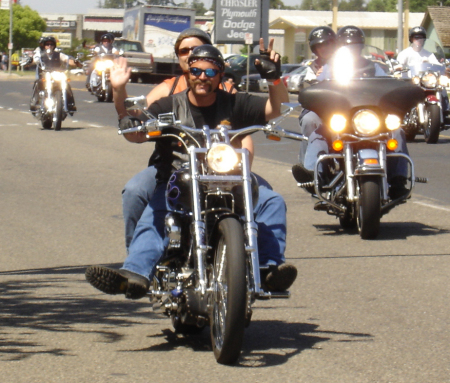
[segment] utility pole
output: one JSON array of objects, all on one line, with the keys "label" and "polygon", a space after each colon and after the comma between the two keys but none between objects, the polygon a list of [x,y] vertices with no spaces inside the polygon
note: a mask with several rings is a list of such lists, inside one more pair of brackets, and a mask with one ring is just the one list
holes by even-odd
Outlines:
[{"label": "utility pole", "polygon": [[398,27],[397,44],[397,48],[398,52],[397,53],[401,52],[403,49],[403,0],[398,0],[397,11],[398,9]]},{"label": "utility pole", "polygon": [[332,28],[334,32],[337,32],[337,23],[338,5],[338,0],[333,0],[332,3]]},{"label": "utility pole", "polygon": [[12,6],[13,2],[14,1],[10,0],[9,4],[10,8],[10,22],[9,41],[8,47],[9,51],[8,70],[9,75],[11,75],[11,68],[12,64],[11,63],[12,60],[11,60],[13,48],[13,8]]},{"label": "utility pole", "polygon": [[409,0],[405,0],[404,15],[404,35],[403,37],[404,47],[407,47],[409,44]]}]

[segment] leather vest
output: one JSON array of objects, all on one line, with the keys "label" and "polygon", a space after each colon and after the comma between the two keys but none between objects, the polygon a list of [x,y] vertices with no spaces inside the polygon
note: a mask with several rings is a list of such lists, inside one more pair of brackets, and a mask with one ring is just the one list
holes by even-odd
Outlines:
[{"label": "leather vest", "polygon": [[61,65],[60,52],[53,52],[50,59],[46,52],[41,54],[41,60],[45,66],[46,71],[47,70],[56,70],[61,68]]}]

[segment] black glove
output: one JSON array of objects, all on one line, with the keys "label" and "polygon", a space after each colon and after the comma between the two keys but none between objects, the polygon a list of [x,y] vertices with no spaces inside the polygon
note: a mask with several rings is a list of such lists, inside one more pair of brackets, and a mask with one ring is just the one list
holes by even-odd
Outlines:
[{"label": "black glove", "polygon": [[280,63],[279,59],[276,63],[270,59],[270,54],[266,51],[260,51],[261,56],[259,59],[260,63],[258,64],[255,63],[255,66],[261,76],[262,79],[272,80],[276,80],[280,78],[281,74]]},{"label": "black glove", "polygon": [[142,122],[138,119],[134,117],[127,116],[119,120],[119,129],[122,130],[123,130],[139,126],[143,125],[142,124]]},{"label": "black glove", "polygon": [[28,57],[26,62],[27,64],[31,64],[33,62],[33,58],[32,57]]}]

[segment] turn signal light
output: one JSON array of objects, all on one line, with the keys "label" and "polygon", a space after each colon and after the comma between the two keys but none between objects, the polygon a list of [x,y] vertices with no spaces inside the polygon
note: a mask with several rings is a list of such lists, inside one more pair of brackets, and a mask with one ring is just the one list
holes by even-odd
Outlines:
[{"label": "turn signal light", "polygon": [[398,141],[395,139],[389,139],[386,144],[388,149],[393,151],[394,150],[398,148]]},{"label": "turn signal light", "polygon": [[378,159],[374,158],[369,158],[371,159],[364,159],[364,164],[367,165],[378,165],[379,163]]},{"label": "turn signal light", "polygon": [[344,146],[342,141],[340,140],[335,140],[332,144],[333,149],[336,151],[340,151],[342,150]]},{"label": "turn signal light", "polygon": [[147,132],[147,137],[154,137],[161,136],[162,132],[160,131],[149,131],[151,132]]},{"label": "turn signal light", "polygon": [[269,139],[275,141],[281,141],[281,137],[274,135],[269,134],[269,135],[266,136],[268,140]]}]

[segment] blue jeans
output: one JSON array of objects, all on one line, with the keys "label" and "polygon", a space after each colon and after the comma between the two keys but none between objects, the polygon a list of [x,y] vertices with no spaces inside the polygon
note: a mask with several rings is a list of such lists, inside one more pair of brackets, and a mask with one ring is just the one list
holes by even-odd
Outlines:
[{"label": "blue jeans", "polygon": [[[123,193],[124,198],[124,219],[131,219],[125,225],[127,231],[126,235],[131,234],[132,227],[134,234],[128,248],[128,256],[124,263],[123,268],[146,277],[151,276],[167,245],[167,240],[165,236],[164,219],[168,210],[166,204],[165,193],[166,183],[156,183],[154,177],[155,169],[151,168],[138,173],[126,186]],[[285,262],[284,254],[286,245],[286,205],[281,195],[273,191],[267,181],[257,176],[259,183],[259,200],[254,210],[255,220],[258,226],[258,244],[260,265],[281,264]],[[132,191],[129,187],[134,185],[141,195],[134,194],[135,205],[131,203],[133,199],[131,195]],[[150,195],[149,201],[142,212],[142,204],[145,198]],[[145,184],[150,186],[152,190],[145,190]],[[125,211],[125,207],[130,210]]]},{"label": "blue jeans", "polygon": [[[318,157],[323,154],[329,154],[329,148],[331,145],[332,138],[329,129],[322,125],[312,133],[309,138],[304,160],[304,166],[306,169],[314,171],[316,162]],[[408,162],[405,158],[387,157],[387,173],[388,181],[397,176],[408,177]],[[400,153],[409,154],[406,143],[406,138],[403,129],[398,129],[393,132],[393,136],[398,142],[398,148],[393,152]],[[319,172],[323,171],[323,167],[319,167]]]},{"label": "blue jeans", "polygon": [[[322,126],[322,122],[319,116],[315,113],[307,109],[303,109],[299,117],[300,133],[304,135],[309,138],[313,132],[317,129]],[[309,141],[300,141],[299,163],[305,166],[305,158]]]}]

